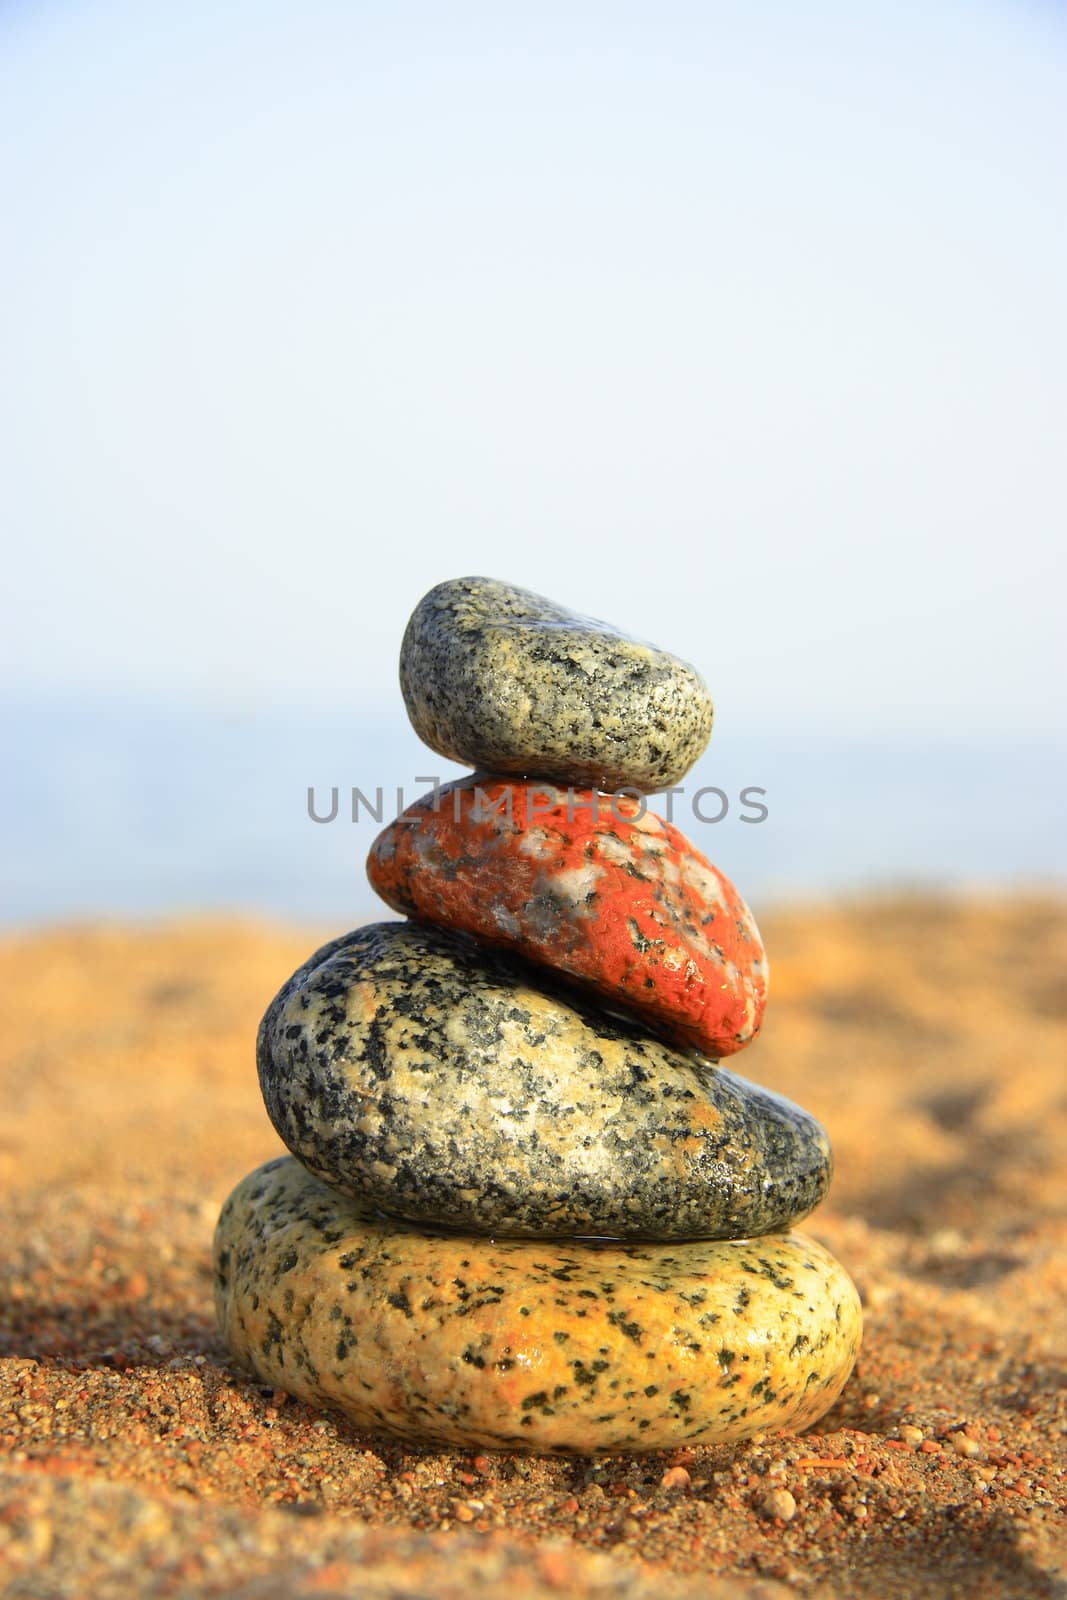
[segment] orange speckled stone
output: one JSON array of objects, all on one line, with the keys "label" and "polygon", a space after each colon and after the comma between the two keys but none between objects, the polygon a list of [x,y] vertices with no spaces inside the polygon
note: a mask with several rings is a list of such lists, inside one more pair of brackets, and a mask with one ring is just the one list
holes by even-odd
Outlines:
[{"label": "orange speckled stone", "polygon": [[756,923],[736,888],[674,826],[633,799],[537,782],[482,777],[463,779],[416,803],[384,830],[371,848],[367,870],[372,885],[392,907],[410,916],[459,930],[553,968],[637,1014],[673,1039],[718,1059],[736,1052],[757,1036],[767,996],[768,966]]}]

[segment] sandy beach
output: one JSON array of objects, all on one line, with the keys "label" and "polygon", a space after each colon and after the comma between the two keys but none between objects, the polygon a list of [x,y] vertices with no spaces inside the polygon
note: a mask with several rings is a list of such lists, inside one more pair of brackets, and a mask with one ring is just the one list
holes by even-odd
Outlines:
[{"label": "sandy beach", "polygon": [[1067,1498],[1067,1089],[1067,904],[1055,900],[902,898],[788,909],[760,917],[772,963],[771,1001],[764,1035],[735,1066],[814,1111],[831,1131],[838,1165],[830,1198],[805,1226],[850,1269],[865,1303],[866,1335],[858,1367],[837,1407],[807,1435],[763,1437],[743,1446],[589,1462],[419,1452],[367,1436],[252,1382],[232,1364],[214,1329],[209,1245],[220,1203],[240,1177],[281,1148],[261,1105],[252,1055],[256,1024],[276,988],[329,930],[215,921],[80,927],[7,937],[0,948],[4,1117],[0,1135],[0,1589],[10,1597],[448,1595],[755,1596],[1061,1596]]}]

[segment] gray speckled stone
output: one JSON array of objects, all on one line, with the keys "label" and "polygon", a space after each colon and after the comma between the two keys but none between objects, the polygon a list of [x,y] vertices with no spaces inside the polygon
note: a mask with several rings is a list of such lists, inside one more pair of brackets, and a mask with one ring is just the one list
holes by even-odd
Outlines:
[{"label": "gray speckled stone", "polygon": [[798,1233],[741,1241],[652,1245],[501,1240],[442,1234],[375,1217],[365,1204],[336,1195],[290,1159],[280,1159],[247,1176],[224,1205],[215,1240],[216,1300],[220,1325],[230,1350],[260,1378],[314,1404],[335,1406],[362,1429],[462,1448],[505,1448],[586,1454],[731,1442],[765,1431],[807,1427],[831,1407],[851,1371],[862,1334],[859,1298],[842,1268],[820,1245]]},{"label": "gray speckled stone", "polygon": [[695,669],[673,655],[620,633],[608,624],[577,615],[532,592],[490,579],[470,576],[440,584],[421,600],[408,623],[401,650],[400,681],[409,716],[419,736],[440,755],[491,773],[549,778],[612,792],[627,786],[648,794],[678,784],[706,748],[712,730],[713,706],[707,686]]},{"label": "gray speckled stone", "polygon": [[408,922],[365,926],[326,945],[282,988],[261,1023],[257,1049],[261,1085],[271,1120],[289,1149],[322,1180],[397,1217],[489,1233],[520,1236],[596,1235],[667,1240],[753,1236],[783,1228],[815,1207],[828,1187],[832,1165],[827,1137],[815,1119],[789,1102],[584,1001],[516,957],[480,948],[464,935]]}]

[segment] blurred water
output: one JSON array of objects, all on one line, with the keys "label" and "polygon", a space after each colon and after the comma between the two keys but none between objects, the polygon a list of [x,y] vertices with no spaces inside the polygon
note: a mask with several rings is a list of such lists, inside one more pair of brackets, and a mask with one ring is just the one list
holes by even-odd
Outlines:
[{"label": "blurred water", "polygon": [[[362,862],[380,824],[364,812],[356,824],[349,816],[350,788],[382,789],[385,820],[395,813],[397,784],[410,800],[428,786],[415,777],[453,777],[460,771],[426,750],[404,723],[309,710],[239,716],[162,706],[68,703],[53,700],[0,707],[8,777],[0,792],[0,920],[9,925],[62,919],[230,909],[345,926],[374,913],[378,904],[366,884]],[[675,806],[675,820],[703,851],[735,878],[755,909],[775,899],[896,887],[1065,886],[1067,874],[1061,799],[1067,750],[1056,744],[849,742],[735,734],[722,726]],[[723,789],[731,808],[717,825],[694,819],[691,795],[708,784]],[[767,820],[744,823],[738,797],[747,785],[766,789]],[[326,826],[309,820],[307,786],[314,785],[318,809],[328,811],[333,785],[340,790],[338,819]],[[722,802],[706,794],[700,808],[713,817]]]}]

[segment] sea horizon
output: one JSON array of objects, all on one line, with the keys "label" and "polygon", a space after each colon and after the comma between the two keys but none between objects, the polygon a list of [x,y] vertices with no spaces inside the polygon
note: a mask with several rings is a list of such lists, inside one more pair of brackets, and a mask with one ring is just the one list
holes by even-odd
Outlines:
[{"label": "sea horizon", "polygon": [[[10,697],[0,706],[0,727],[9,756],[9,781],[0,791],[0,926],[11,927],[91,918],[222,912],[345,925],[385,912],[365,880],[363,863],[373,838],[398,808],[465,770],[432,754],[392,712],[280,707],[248,713],[174,704],[36,696]],[[752,905],[886,892],[1065,891],[1067,860],[1058,799],[1067,765],[1067,746],[1056,739],[1001,741],[826,737],[778,732],[739,732],[718,728],[707,751],[674,798],[650,797],[649,808],[672,818],[700,850],[733,878]]]}]

